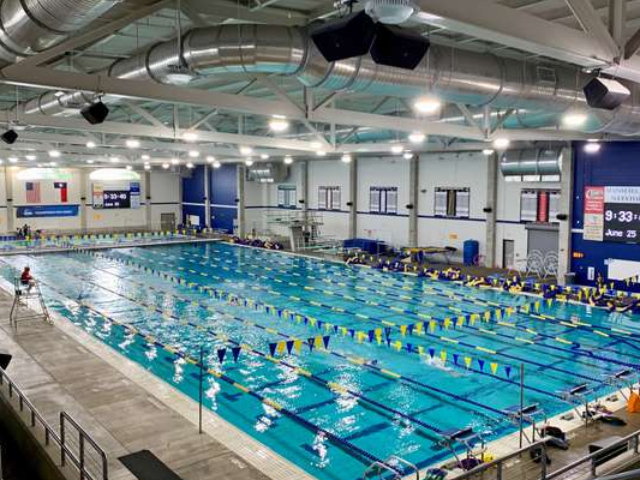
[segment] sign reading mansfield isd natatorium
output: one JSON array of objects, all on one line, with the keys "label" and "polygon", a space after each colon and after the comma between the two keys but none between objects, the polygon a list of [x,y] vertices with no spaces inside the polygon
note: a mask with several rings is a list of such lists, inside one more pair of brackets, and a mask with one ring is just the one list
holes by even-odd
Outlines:
[{"label": "sign reading mansfield isd natatorium", "polygon": [[640,187],[610,186],[605,187],[597,186],[593,187],[589,186],[585,188],[584,207],[584,229],[583,236],[584,240],[632,243],[640,243]]}]

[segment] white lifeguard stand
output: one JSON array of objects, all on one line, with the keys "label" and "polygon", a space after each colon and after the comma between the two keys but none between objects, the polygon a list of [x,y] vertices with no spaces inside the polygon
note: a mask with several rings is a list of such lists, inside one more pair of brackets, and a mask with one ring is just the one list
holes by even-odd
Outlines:
[{"label": "white lifeguard stand", "polygon": [[22,283],[18,276],[14,280],[14,298],[10,314],[10,325],[16,329],[19,321],[34,320],[40,319],[47,323],[51,323],[51,319],[45,302],[38,284],[36,281],[31,287]]}]

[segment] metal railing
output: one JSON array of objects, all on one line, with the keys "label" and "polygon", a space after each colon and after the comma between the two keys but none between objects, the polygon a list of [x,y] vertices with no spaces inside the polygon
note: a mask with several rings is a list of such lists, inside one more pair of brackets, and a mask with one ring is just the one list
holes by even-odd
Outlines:
[{"label": "metal railing", "polygon": [[[5,371],[0,368],[0,387],[7,387],[9,400],[17,399],[20,414],[27,411],[32,429],[38,426],[43,429],[45,446],[56,445],[60,451],[61,468],[70,463],[78,471],[80,480],[108,480],[107,456],[105,452],[89,434],[66,412],[60,413],[60,429],[59,433],[47,421]],[[68,424],[72,425],[78,433],[78,452],[74,451],[73,443],[68,441],[65,426]],[[86,450],[86,443],[91,446],[99,458],[97,462],[100,474],[97,475],[91,471],[91,459]]]},{"label": "metal railing", "polygon": [[[487,463],[482,464],[473,469],[454,477],[453,480],[507,480],[511,479],[526,480],[583,479],[594,479],[601,475],[609,472],[616,468],[620,468],[640,459],[640,430],[639,430],[569,464],[550,472],[547,460],[550,450],[547,444],[550,438],[545,438],[512,453]],[[617,463],[609,463],[615,459]]]}]

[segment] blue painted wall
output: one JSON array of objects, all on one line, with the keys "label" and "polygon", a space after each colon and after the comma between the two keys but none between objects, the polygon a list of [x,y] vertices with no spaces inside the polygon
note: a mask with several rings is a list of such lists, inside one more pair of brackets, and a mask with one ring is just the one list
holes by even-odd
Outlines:
[{"label": "blue painted wall", "polygon": [[[640,142],[614,142],[602,144],[601,150],[595,154],[584,153],[584,143],[574,143],[574,150],[575,167],[574,172],[573,225],[573,229],[583,229],[584,190],[585,186],[640,186]],[[596,270],[596,279],[599,272],[606,279],[607,269],[605,263],[606,259],[613,258],[639,261],[640,257],[640,245],[611,242],[598,242],[583,240],[582,233],[572,232],[572,251],[576,254],[583,254],[584,258],[572,258],[572,271],[576,273],[578,283],[594,284],[587,279],[587,270],[589,266],[594,266]],[[621,289],[624,285],[618,285]]]},{"label": "blue painted wall", "polygon": [[217,229],[226,230],[229,234],[233,232],[234,219],[237,219],[237,166],[234,164],[223,164],[219,169],[211,169],[210,183],[211,203],[212,227]]},{"label": "blue painted wall", "polygon": [[183,209],[183,223],[186,223],[187,216],[196,215],[200,218],[200,226],[203,227],[206,225],[205,203],[205,170],[204,166],[199,166],[192,170],[190,178],[183,178],[183,191],[182,195]]}]

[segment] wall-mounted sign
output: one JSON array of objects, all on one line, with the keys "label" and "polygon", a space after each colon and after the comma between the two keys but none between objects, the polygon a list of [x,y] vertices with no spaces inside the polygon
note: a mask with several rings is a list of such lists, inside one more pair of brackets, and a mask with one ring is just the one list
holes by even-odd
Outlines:
[{"label": "wall-mounted sign", "polygon": [[629,243],[640,243],[640,187],[634,186],[609,186],[605,187],[585,187],[584,216],[584,233],[583,238],[587,240]]},{"label": "wall-mounted sign", "polygon": [[73,217],[78,216],[79,210],[79,205],[38,205],[36,206],[23,206],[16,209],[18,218],[35,218],[58,217]]},{"label": "wall-mounted sign", "polygon": [[111,182],[107,183],[93,182],[93,209],[139,209],[141,204],[140,197],[140,183],[135,181],[117,182]]}]

